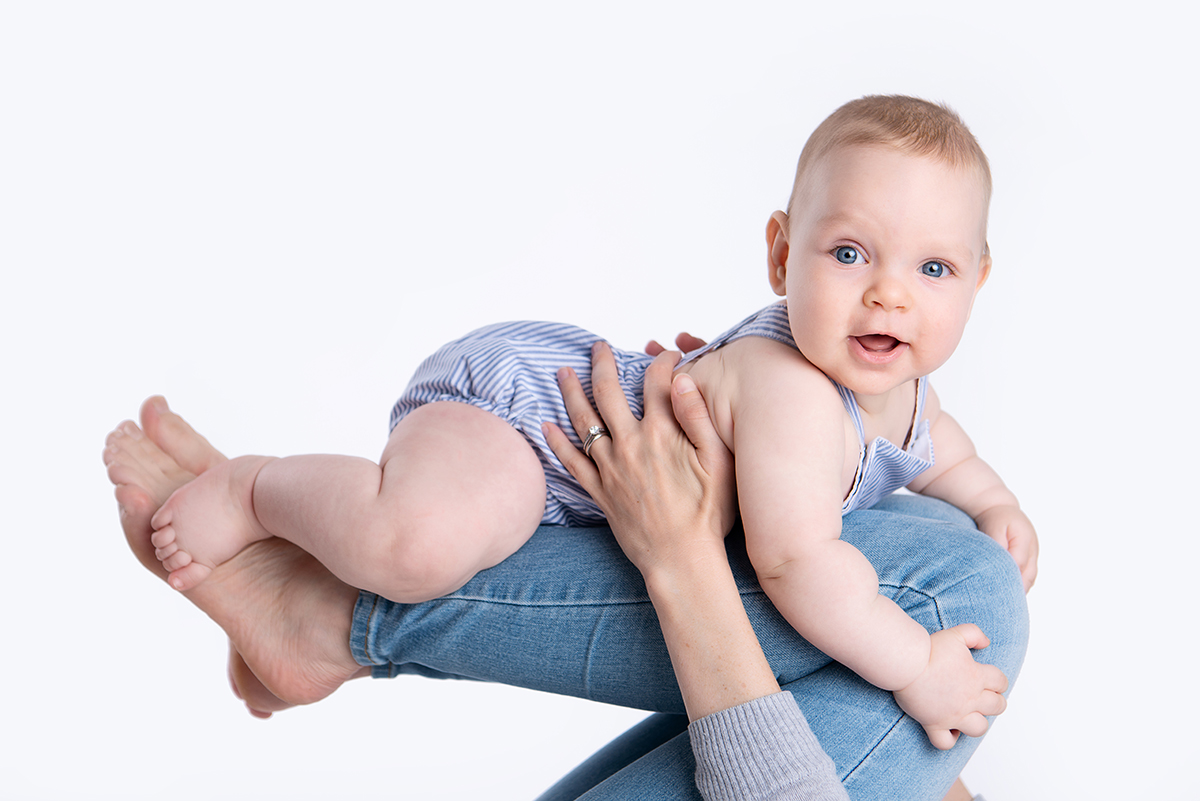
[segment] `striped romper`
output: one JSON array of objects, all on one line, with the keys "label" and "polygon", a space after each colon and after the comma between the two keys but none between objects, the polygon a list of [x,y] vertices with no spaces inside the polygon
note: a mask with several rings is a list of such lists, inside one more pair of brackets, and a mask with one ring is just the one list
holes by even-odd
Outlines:
[{"label": "striped romper", "polygon": [[[526,437],[539,457],[546,475],[546,506],[543,525],[599,525],[605,521],[602,512],[551,451],[540,428],[543,422],[555,422],[582,449],[563,402],[556,378],[558,368],[573,367],[590,399],[591,395],[591,347],[601,338],[575,326],[546,322],[510,322],[483,327],[442,347],[420,365],[405,391],[392,409],[389,430],[413,409],[434,401],[466,402],[503,418]],[[860,440],[860,464],[851,490],[843,504],[843,514],[872,506],[884,496],[905,485],[934,463],[928,421],[923,418],[928,379],[918,378],[917,402],[907,448],[900,448],[881,436],[866,444],[860,413],[852,391],[835,383]],[[753,314],[706,346],[690,354],[681,364],[745,336],[761,336],[795,347],[784,300]],[[641,353],[613,349],[619,379],[635,416],[642,417],[642,377],[653,358]]]}]

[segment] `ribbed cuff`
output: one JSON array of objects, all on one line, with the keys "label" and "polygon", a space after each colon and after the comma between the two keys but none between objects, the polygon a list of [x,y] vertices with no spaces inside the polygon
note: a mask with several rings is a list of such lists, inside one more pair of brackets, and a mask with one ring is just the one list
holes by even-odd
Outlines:
[{"label": "ribbed cuff", "polygon": [[849,799],[839,781],[832,761],[820,746],[791,693],[779,692],[705,717],[689,724],[689,735],[697,764],[696,781],[701,794],[709,801],[732,799],[822,799]]}]

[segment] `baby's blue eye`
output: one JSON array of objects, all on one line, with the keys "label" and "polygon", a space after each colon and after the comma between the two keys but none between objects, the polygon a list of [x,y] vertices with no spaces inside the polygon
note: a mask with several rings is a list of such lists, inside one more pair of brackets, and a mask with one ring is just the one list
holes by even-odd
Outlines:
[{"label": "baby's blue eye", "polygon": [[943,277],[948,271],[947,267],[942,263],[935,261],[925,262],[921,267],[921,273],[927,277],[936,278]]},{"label": "baby's blue eye", "polygon": [[849,246],[842,246],[835,249],[834,254],[836,259],[843,264],[847,264],[864,263],[865,261],[857,249]]}]

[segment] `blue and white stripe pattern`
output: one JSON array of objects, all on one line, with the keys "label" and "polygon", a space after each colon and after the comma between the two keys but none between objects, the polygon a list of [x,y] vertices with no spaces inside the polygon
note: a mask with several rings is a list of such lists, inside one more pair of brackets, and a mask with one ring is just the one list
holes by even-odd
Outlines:
[{"label": "blue and white stripe pattern", "polygon": [[855,510],[869,508],[887,495],[904,486],[933,465],[934,459],[929,420],[922,419],[928,383],[926,376],[917,380],[917,401],[907,450],[901,448],[885,438],[879,437],[867,445],[860,413],[852,392],[841,385],[835,384],[854,423],[860,443],[860,462],[851,491],[843,503],[842,515]]},{"label": "blue and white stripe pattern", "polygon": [[[923,419],[928,383],[926,376],[917,381],[917,396],[908,447],[904,450],[881,436],[866,444],[860,411],[852,391],[831,380],[837,389],[857,431],[860,445],[859,466],[850,492],[844,501],[842,511],[843,515],[855,510],[869,508],[885,496],[909,483],[933,464],[934,460],[928,420]],[[697,358],[707,352],[746,336],[756,336],[778,341],[796,349],[791,330],[786,301],[780,301],[750,316],[703,348],[690,354],[683,362]]]},{"label": "blue and white stripe pattern", "polygon": [[[464,402],[495,414],[513,425],[531,443],[545,470],[547,486],[546,510],[542,522],[547,525],[597,525],[605,522],[601,511],[554,455],[541,432],[542,422],[556,422],[577,447],[582,447],[563,404],[555,373],[563,366],[574,368],[589,399],[591,395],[591,348],[601,337],[571,325],[547,322],[509,322],[483,327],[441,348],[421,364],[392,411],[389,430],[417,406],[436,401]],[[853,487],[843,505],[843,514],[874,505],[880,498],[905,485],[934,463],[928,421],[923,419],[927,382],[920,378],[912,437],[907,449],[901,449],[882,437],[865,444],[861,417],[852,392],[834,382],[859,434],[860,463]],[[784,301],[755,313],[684,360],[688,361],[744,336],[761,336],[795,347]],[[642,417],[642,378],[652,358],[642,353],[614,349],[619,381],[637,418]]]},{"label": "blue and white stripe pattern", "polygon": [[[421,364],[392,411],[389,430],[417,406],[436,401],[461,401],[493,413],[513,425],[532,445],[546,471],[547,495],[543,524],[584,526],[604,523],[603,513],[552,452],[541,431],[542,422],[555,422],[578,448],[582,447],[565,409],[556,377],[558,368],[573,367],[587,395],[591,398],[591,347],[602,338],[585,330],[565,324],[548,322],[510,322],[483,327],[442,347]],[[652,358],[642,353],[614,350],[620,383],[636,417],[641,418],[643,376]]]}]

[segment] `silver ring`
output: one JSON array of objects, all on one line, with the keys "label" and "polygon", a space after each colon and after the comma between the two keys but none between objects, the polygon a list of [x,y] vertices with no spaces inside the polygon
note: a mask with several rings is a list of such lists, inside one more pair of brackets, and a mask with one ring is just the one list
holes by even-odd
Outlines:
[{"label": "silver ring", "polygon": [[585,455],[590,458],[590,448],[594,445],[596,441],[605,436],[611,437],[603,425],[593,425],[588,430],[588,435],[583,444]]}]

